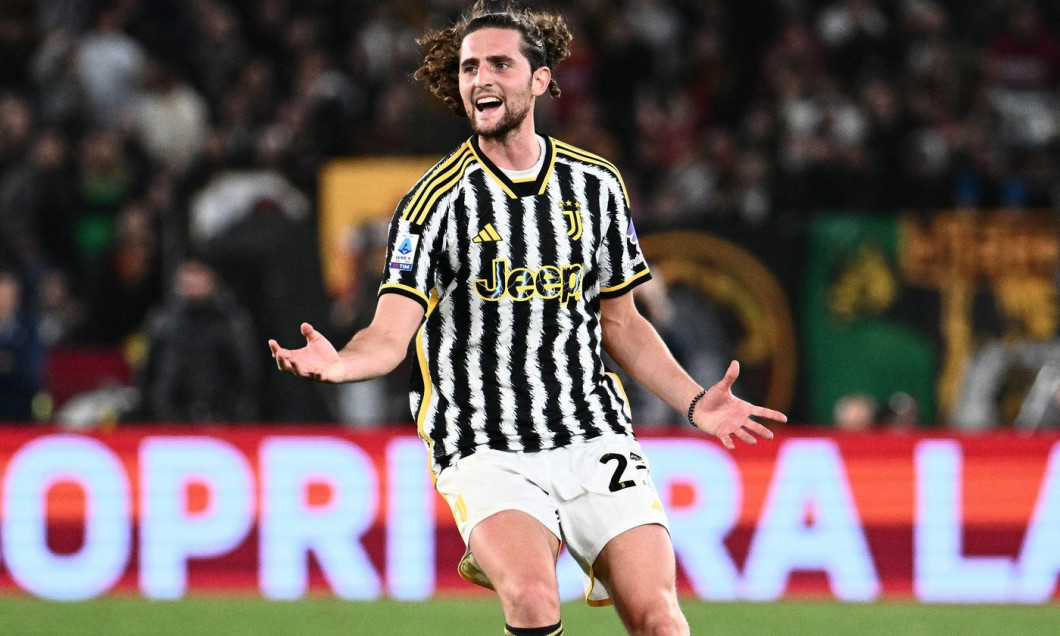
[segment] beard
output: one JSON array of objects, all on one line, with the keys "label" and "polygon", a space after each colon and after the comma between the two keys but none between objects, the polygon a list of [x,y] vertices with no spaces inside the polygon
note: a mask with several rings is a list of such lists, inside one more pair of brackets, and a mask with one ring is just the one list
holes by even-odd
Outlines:
[{"label": "beard", "polygon": [[476,118],[477,112],[472,103],[469,120],[472,131],[481,138],[500,141],[507,139],[526,119],[530,111],[530,99],[515,110],[512,103],[505,101],[505,113],[499,120],[489,125],[481,125]]}]

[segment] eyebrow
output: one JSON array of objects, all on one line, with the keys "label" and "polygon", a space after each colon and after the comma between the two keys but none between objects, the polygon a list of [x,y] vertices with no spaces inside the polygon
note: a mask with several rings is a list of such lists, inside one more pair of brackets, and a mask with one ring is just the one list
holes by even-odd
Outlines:
[{"label": "eyebrow", "polygon": [[[486,56],[485,61],[489,63],[507,62],[510,63],[517,61],[513,57],[505,55],[489,55],[491,56]],[[460,61],[460,66],[464,66],[470,64],[476,64],[480,61],[478,58],[470,57]]]}]

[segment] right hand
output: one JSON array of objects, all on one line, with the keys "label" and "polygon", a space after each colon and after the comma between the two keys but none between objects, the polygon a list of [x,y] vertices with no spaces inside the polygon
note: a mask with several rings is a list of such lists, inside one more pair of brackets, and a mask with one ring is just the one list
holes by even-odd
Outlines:
[{"label": "right hand", "polygon": [[303,348],[293,350],[281,348],[275,339],[270,339],[268,344],[279,369],[301,377],[321,382],[336,383],[343,381],[343,362],[334,346],[308,323],[302,323],[301,332],[307,342]]}]

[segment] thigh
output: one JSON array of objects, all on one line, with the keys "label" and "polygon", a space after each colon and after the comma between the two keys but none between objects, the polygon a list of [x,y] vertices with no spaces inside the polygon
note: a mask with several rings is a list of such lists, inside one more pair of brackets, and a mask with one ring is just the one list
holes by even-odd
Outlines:
[{"label": "thigh", "polygon": [[560,600],[555,566],[560,547],[559,539],[545,526],[532,516],[517,510],[505,510],[488,517],[477,524],[470,536],[469,554],[478,569],[486,575],[497,593],[508,625],[523,627],[537,627],[557,624],[560,620]]},{"label": "thigh", "polygon": [[595,564],[604,548],[627,531],[644,526],[656,527],[668,539],[666,516],[651,479],[648,464],[639,445],[633,438],[616,436],[608,439],[595,440],[572,452],[571,462],[574,472],[567,475],[569,482],[562,488],[575,495],[560,503],[559,508],[563,537],[571,554],[587,574],[587,602],[592,605],[606,604],[610,596],[608,583],[596,575]]},{"label": "thigh", "polygon": [[[674,553],[670,537],[666,529],[659,525],[649,524],[633,528],[613,538],[600,553],[594,564],[594,571],[609,591],[617,612],[627,628],[649,622],[670,624],[680,630],[684,624],[676,592],[676,569]],[[640,629],[633,629],[631,633],[638,633]]]},{"label": "thigh", "polygon": [[555,568],[560,549],[560,541],[553,532],[533,517],[519,510],[503,510],[479,522],[472,531],[468,547],[477,565],[488,578],[496,590],[503,595],[506,588],[519,587],[531,582],[558,590]]},{"label": "thigh", "polygon": [[671,593],[676,597],[676,569],[674,553],[669,535],[662,526],[651,524],[635,527],[613,538],[600,553],[594,564],[594,570],[610,591],[616,603],[622,598],[633,597],[640,594]]},{"label": "thigh", "polygon": [[523,570],[504,567],[513,546],[524,544],[535,557],[531,562],[532,567],[547,567],[553,570],[560,543],[560,528],[556,506],[538,483],[533,464],[512,453],[483,451],[460,461],[439,476],[435,486],[450,505],[456,525],[468,549],[459,565],[459,573],[468,581],[500,591],[496,576],[502,577],[507,573],[519,574]]}]

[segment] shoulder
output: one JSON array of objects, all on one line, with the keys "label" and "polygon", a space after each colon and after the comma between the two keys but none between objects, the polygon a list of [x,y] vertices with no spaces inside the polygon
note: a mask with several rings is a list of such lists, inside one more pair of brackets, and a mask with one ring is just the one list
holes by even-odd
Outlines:
[{"label": "shoulder", "polygon": [[469,139],[455,148],[441,159],[424,173],[417,184],[427,181],[434,181],[445,176],[447,174],[451,174],[451,170],[460,164],[464,163],[470,158],[474,159],[474,154],[472,148],[471,140]]},{"label": "shoulder", "polygon": [[552,142],[555,148],[557,157],[561,157],[566,159],[571,162],[588,166],[594,166],[602,168],[620,178],[619,171],[617,167],[610,161],[600,156],[557,139],[552,138]]},{"label": "shoulder", "polygon": [[552,142],[555,149],[557,160],[564,160],[571,164],[587,171],[593,172],[608,180],[613,180],[614,184],[620,189],[628,206],[629,200],[624,181],[618,168],[610,161],[600,156],[552,137]]},{"label": "shoulder", "polygon": [[447,155],[428,170],[407,193],[399,207],[398,213],[402,220],[418,225],[423,224],[438,201],[441,197],[458,186],[467,169],[475,160],[475,154],[469,142],[465,142]]}]

